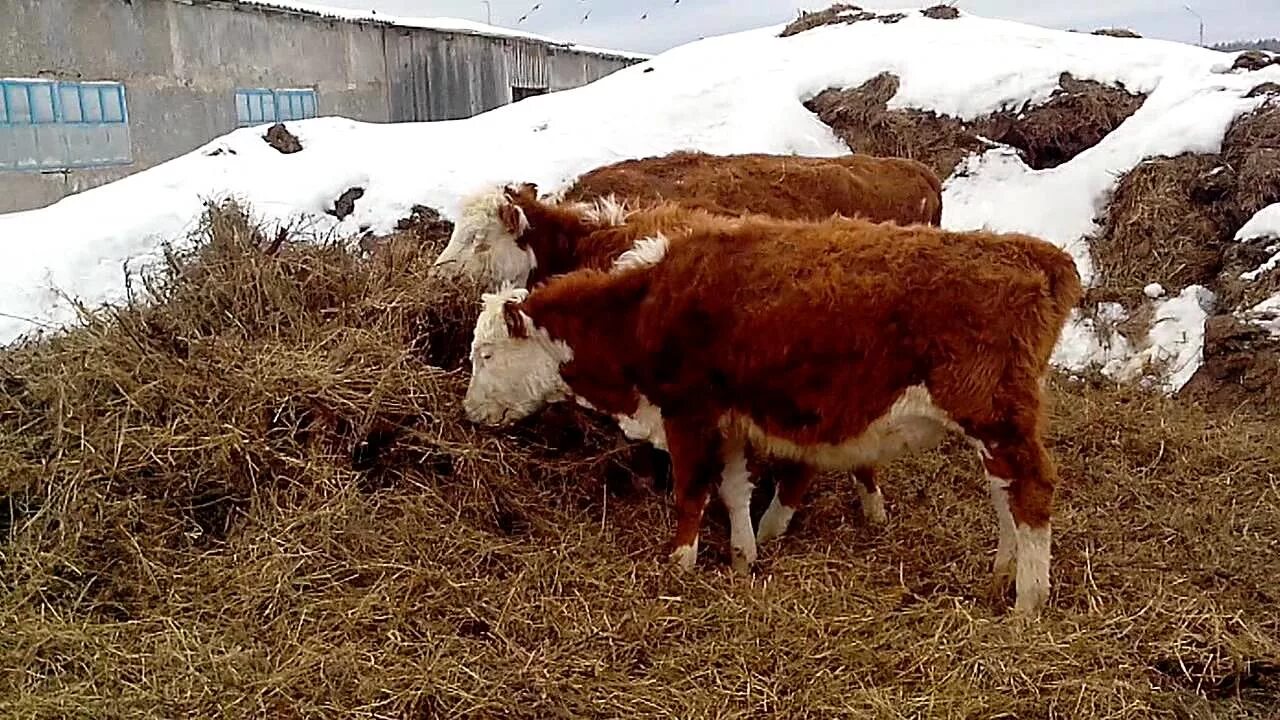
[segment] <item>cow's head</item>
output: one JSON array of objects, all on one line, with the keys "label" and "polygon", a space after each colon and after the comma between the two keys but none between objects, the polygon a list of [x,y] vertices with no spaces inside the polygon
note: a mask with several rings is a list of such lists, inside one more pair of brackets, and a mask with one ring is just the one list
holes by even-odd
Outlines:
[{"label": "cow's head", "polygon": [[553,340],[545,329],[535,327],[531,318],[520,309],[520,304],[528,295],[527,289],[507,286],[497,293],[485,293],[482,298],[483,307],[474,329],[471,350],[472,375],[464,401],[465,412],[471,422],[492,426],[508,425],[531,415],[550,403],[566,399],[572,394],[560,374],[561,366],[572,359],[572,350],[562,341]]},{"label": "cow's head", "polygon": [[507,186],[488,190],[469,197],[463,203],[460,214],[448,244],[435,261],[432,272],[440,276],[465,276],[481,284],[486,291],[495,291],[507,284],[521,287],[526,285],[530,273],[536,266],[536,256],[521,237],[530,229],[524,211],[515,200],[530,196],[536,200],[536,186],[526,183],[519,186]]}]

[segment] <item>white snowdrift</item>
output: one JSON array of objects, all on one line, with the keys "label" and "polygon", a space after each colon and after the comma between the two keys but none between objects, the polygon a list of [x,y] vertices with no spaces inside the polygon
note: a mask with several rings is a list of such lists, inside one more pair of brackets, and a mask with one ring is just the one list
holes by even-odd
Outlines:
[{"label": "white snowdrift", "polygon": [[[303,152],[282,156],[261,141],[263,127],[238,130],[183,157],[109,185],[67,198],[48,208],[0,217],[0,343],[36,328],[66,323],[74,313],[51,289],[56,287],[93,304],[122,298],[124,262],[147,263],[163,240],[179,240],[199,216],[204,199],[235,196],[269,221],[303,220],[320,232],[388,231],[417,204],[432,206],[454,218],[459,197],[492,182],[531,181],[552,192],[591,168],[617,161],[691,148],[713,153],[762,152],[832,156],[849,151],[802,103],[828,87],[857,86],[886,70],[900,76],[902,86],[890,104],[969,118],[1048,99],[1063,72],[1151,94],[1144,107],[1101,144],[1057,169],[1032,171],[1007,149],[997,148],[969,159],[946,186],[944,225],[953,228],[987,228],[1035,233],[1073,252],[1087,284],[1093,277],[1083,237],[1095,231],[1094,219],[1120,175],[1152,155],[1217,151],[1229,122],[1262,102],[1243,97],[1262,80],[1280,81],[1280,67],[1249,74],[1227,72],[1235,55],[1165,41],[1099,37],[965,15],[957,20],[930,20],[909,8],[907,19],[895,24],[867,22],[821,28],[783,39],[777,26],[690,43],[581,88],[528,99],[466,120],[396,125],[367,124],[334,117],[288,124],[305,146]],[[1144,350],[1105,342],[1081,319],[1065,333],[1054,362],[1070,371],[1097,365],[1119,372]],[[340,224],[323,212],[340,193],[355,185],[366,189],[353,214]],[[1193,332],[1159,344],[1169,352],[1201,342]],[[1194,355],[1180,370],[1194,372]]]}]

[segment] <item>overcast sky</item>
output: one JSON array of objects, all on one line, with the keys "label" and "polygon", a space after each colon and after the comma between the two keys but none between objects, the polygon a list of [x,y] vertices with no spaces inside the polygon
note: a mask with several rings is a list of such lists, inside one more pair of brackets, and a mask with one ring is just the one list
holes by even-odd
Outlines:
[{"label": "overcast sky", "polygon": [[[580,43],[643,52],[656,52],[703,37],[789,21],[799,9],[826,8],[831,2],[799,0],[539,0],[490,0],[493,23]],[[1090,30],[1105,26],[1124,26],[1147,36],[1190,42],[1197,41],[1198,21],[1183,7],[1185,0],[960,0],[957,6],[975,14],[1018,20],[1056,28]],[[1280,35],[1280,0],[1191,0],[1191,4],[1206,20],[1206,43]],[[484,0],[310,0],[317,3],[403,15],[426,16],[444,15],[484,21],[487,13]],[[872,10],[932,5],[932,2],[902,0],[854,2]]]}]

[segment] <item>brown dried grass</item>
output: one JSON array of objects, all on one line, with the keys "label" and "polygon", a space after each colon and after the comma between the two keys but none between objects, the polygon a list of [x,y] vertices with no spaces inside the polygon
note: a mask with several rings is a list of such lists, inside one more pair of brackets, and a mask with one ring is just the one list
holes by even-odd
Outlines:
[{"label": "brown dried grass", "polygon": [[855,22],[852,18],[866,19],[866,14],[874,19],[875,13],[867,13],[859,6],[842,3],[836,3],[823,10],[817,11],[800,11],[796,19],[786,26],[778,37],[790,37],[812,29],[825,26]]},{"label": "brown dried grass", "polygon": [[437,347],[475,317],[474,289],[429,284],[425,271],[438,248],[403,236],[365,260],[337,242],[303,247],[256,232],[236,211],[214,212],[195,251],[177,254],[132,308],[87,314],[80,329],[0,354],[0,470],[8,515],[0,548],[0,710],[4,717],[750,717],[1269,717],[1280,695],[1280,434],[1275,425],[1210,414],[1132,390],[1054,381],[1050,443],[1064,480],[1056,521],[1053,607],[1038,625],[1021,629],[983,598],[996,529],[975,458],[958,443],[885,469],[891,524],[875,531],[861,521],[852,487],[825,475],[790,536],[766,550],[753,579],[728,571],[722,518],[714,511],[698,572],[681,577],[661,561],[671,519],[661,498],[635,491],[614,430],[568,407],[501,435],[478,432],[460,419],[465,374],[429,364],[436,354],[456,359],[462,352]]},{"label": "brown dried grass", "polygon": [[1255,213],[1280,199],[1280,104],[1273,101],[1233,122],[1225,136],[1221,155],[1183,155],[1146,161],[1121,178],[1101,220],[1101,232],[1090,242],[1099,280],[1089,299],[1119,301],[1133,308],[1145,302],[1141,288],[1154,281],[1175,293],[1192,284],[1204,285],[1218,294],[1222,312],[1253,305],[1280,290],[1280,271],[1251,282],[1240,280],[1241,273],[1255,268],[1270,256],[1265,247],[1271,243],[1252,244],[1235,242],[1235,232]]},{"label": "brown dried grass", "polygon": [[969,122],[928,111],[888,109],[888,103],[898,90],[899,78],[885,72],[856,88],[825,90],[806,105],[856,152],[914,158],[931,166],[943,179],[951,176],[962,159],[987,146],[980,137],[1017,148],[1029,166],[1038,169],[1056,167],[1098,143],[1140,107],[1146,96],[1129,93],[1125,89],[1077,79],[1065,72],[1060,79],[1060,87],[1048,101],[1031,108],[1003,111]]}]

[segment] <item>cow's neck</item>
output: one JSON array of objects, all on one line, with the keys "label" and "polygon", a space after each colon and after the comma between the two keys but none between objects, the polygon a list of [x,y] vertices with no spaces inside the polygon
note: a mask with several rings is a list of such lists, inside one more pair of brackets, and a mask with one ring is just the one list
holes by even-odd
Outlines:
[{"label": "cow's neck", "polygon": [[578,260],[578,249],[581,239],[597,228],[576,213],[565,209],[548,207],[540,204],[523,208],[530,226],[521,239],[526,247],[532,251],[537,265],[530,274],[528,281],[530,288],[553,276],[569,272],[581,266]]},{"label": "cow's neck", "polygon": [[545,329],[551,340],[563,342],[572,349],[573,359],[561,366],[561,376],[574,394],[605,413],[629,415],[637,411],[639,398],[635,385],[635,369],[640,350],[635,337],[635,320],[638,309],[636,277],[611,277],[602,272],[574,276],[534,292],[522,306],[537,327]]}]

